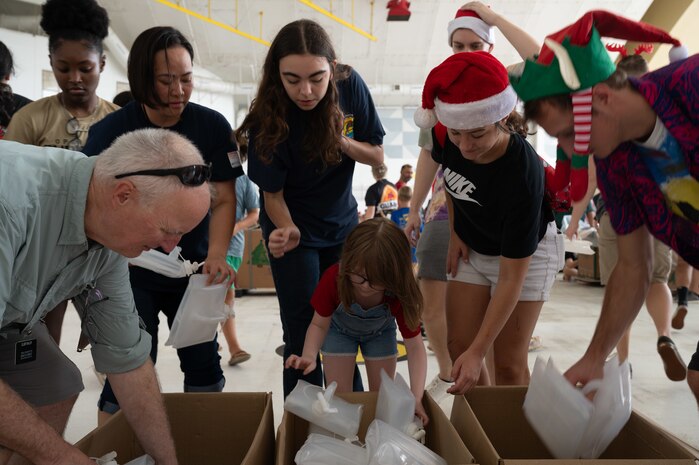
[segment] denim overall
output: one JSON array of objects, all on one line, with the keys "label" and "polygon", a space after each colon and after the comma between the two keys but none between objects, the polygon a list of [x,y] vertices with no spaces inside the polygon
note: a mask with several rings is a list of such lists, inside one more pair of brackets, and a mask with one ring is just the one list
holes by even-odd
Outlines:
[{"label": "denim overall", "polygon": [[384,302],[378,305],[365,310],[359,304],[353,303],[348,310],[341,303],[332,315],[331,324],[323,346],[323,353],[330,355],[345,355],[356,354],[357,347],[361,348],[364,358],[374,359],[388,358],[397,354],[396,341],[396,320],[392,314],[388,303]]}]

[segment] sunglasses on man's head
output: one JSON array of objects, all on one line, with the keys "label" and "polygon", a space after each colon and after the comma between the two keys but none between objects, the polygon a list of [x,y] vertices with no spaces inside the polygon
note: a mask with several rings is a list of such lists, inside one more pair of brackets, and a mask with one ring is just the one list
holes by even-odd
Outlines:
[{"label": "sunglasses on man's head", "polygon": [[190,186],[199,186],[210,180],[211,176],[211,164],[205,165],[192,165],[183,167],[166,169],[151,169],[125,173],[114,176],[119,179],[131,176],[155,176],[162,177],[176,175],[183,185]]}]

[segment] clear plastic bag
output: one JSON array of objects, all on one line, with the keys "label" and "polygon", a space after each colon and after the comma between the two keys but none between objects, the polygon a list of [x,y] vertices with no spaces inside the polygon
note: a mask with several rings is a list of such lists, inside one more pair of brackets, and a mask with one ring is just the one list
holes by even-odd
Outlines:
[{"label": "clear plastic bag", "polygon": [[361,447],[342,440],[329,437],[324,435],[314,434],[310,434],[302,447],[300,448],[295,457],[295,463],[298,465],[325,465],[329,464],[338,465],[366,465],[368,462],[368,457],[367,450]]},{"label": "clear plastic bag", "polygon": [[228,282],[206,286],[208,275],[197,274],[190,276],[189,283],[182,299],[171,328],[170,333],[165,345],[170,345],[177,349],[213,340],[217,332],[218,325],[230,316],[229,310],[224,304],[225,297],[229,287]]},{"label": "clear plastic bag", "polygon": [[579,446],[592,414],[593,407],[591,403],[580,391],[570,384],[556,368],[551,358],[546,364],[541,357],[537,357],[523,406],[524,414],[532,427],[554,457],[561,459],[568,459],[575,458]]},{"label": "clear plastic bag", "polygon": [[332,382],[325,391],[320,387],[311,384],[303,380],[299,380],[295,388],[287,397],[284,404],[286,410],[322,428],[347,439],[354,439],[357,435],[363,409],[362,404],[352,404],[333,396],[338,383]]},{"label": "clear plastic bag", "polygon": [[630,370],[628,360],[619,366],[616,355],[605,362],[603,379],[589,382],[583,389],[583,393],[587,394],[596,390],[593,400],[594,409],[588,425],[578,450],[577,457],[587,459],[595,459],[599,457],[619,433],[630,417],[632,409],[631,402],[630,377]]},{"label": "clear plastic bag", "polygon": [[[383,370],[381,372],[381,385],[379,389],[375,418],[384,422],[392,426],[400,431],[417,439],[424,438],[424,430],[420,429],[415,421],[415,414],[416,400],[409,387],[406,382],[400,374],[396,374],[395,379],[391,379],[389,375]],[[422,426],[420,421],[419,426]]]},{"label": "clear plastic bag", "polygon": [[155,465],[155,460],[147,454],[145,454],[131,461],[124,465]]},{"label": "clear plastic bag", "polygon": [[181,248],[177,245],[169,254],[165,254],[157,250],[153,249],[142,252],[139,256],[128,260],[130,265],[138,266],[150,270],[167,277],[176,278],[189,276],[195,273],[202,264],[193,263],[188,260],[180,259]]},{"label": "clear plastic bag", "polygon": [[[590,381],[581,391],[571,385],[555,367],[551,358],[545,367],[542,358],[537,358],[523,407],[526,418],[554,457],[560,459],[572,459],[579,458],[594,459],[599,457],[619,433],[631,415],[631,400],[630,373],[628,362],[619,366],[617,358],[613,357],[605,363],[603,379]],[[585,395],[595,390],[597,391],[592,402]]]},{"label": "clear plastic bag", "polygon": [[369,465],[448,465],[445,460],[422,444],[393,427],[380,420],[374,420],[369,426],[366,437],[366,444],[369,455]]}]

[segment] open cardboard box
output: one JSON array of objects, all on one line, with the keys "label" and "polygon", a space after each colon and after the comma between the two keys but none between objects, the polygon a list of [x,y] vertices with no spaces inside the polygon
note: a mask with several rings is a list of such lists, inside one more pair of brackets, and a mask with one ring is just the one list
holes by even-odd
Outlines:
[{"label": "open cardboard box", "polygon": [[[466,464],[474,463],[474,458],[464,445],[443,411],[426,393],[423,397],[423,404],[430,421],[426,427],[426,446],[445,459],[449,465]],[[285,411],[277,435],[277,448],[276,465],[292,465],[297,452],[307,439],[309,423],[295,415]],[[360,403],[364,405],[359,431],[359,438],[363,443],[369,425],[374,418],[378,392],[373,392],[336,394],[341,398],[351,403]]]},{"label": "open cardboard box", "polygon": [[504,386],[500,387],[477,387],[464,396],[457,396],[454,401],[450,420],[463,441],[481,465],[530,465],[535,464],[558,465],[629,465],[633,464],[678,465],[696,465],[695,457],[684,447],[656,425],[634,412],[618,436],[597,460],[572,459],[568,460],[557,460],[553,458],[526,419],[522,408],[527,386]]},{"label": "open cardboard box", "polygon": [[[272,465],[274,461],[275,440],[271,393],[169,393],[163,395],[180,465],[230,464],[253,465]],[[118,463],[123,464],[144,454],[144,452],[122,412],[118,412],[108,422],[92,431],[75,445],[90,457],[100,457],[111,451],[116,451]]]}]

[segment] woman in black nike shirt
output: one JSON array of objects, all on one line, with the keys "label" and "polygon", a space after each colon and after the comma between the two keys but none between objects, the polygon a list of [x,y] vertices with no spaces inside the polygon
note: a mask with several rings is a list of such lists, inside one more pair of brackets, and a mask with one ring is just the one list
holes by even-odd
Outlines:
[{"label": "woman in black nike shirt", "polygon": [[[557,233],[550,208],[544,199],[544,170],[538,155],[525,139],[526,131],[521,118],[514,111],[516,96],[509,85],[505,67],[487,52],[475,52],[453,55],[432,71],[426,81],[423,94],[423,109],[416,112],[416,123],[422,127],[434,126],[435,114],[440,123],[433,130],[433,159],[443,166],[451,232],[447,264],[447,319],[449,351],[453,362],[452,374],[455,384],[447,392],[462,395],[478,382],[482,384],[515,385],[528,384],[529,376],[527,361],[528,345],[543,303],[547,300],[557,272],[562,267],[563,251],[562,236]],[[492,346],[496,373],[488,373],[483,358]]]}]

